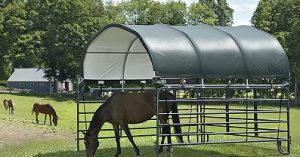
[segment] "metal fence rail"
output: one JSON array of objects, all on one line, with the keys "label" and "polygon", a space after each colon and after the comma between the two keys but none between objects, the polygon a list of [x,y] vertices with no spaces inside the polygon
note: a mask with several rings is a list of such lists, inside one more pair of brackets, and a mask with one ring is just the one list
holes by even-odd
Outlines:
[{"label": "metal fence rail", "polygon": [[[290,116],[289,118],[290,107],[289,92],[286,84],[211,84],[207,85],[202,82],[201,84],[164,84],[159,88],[146,87],[144,88],[90,88],[91,91],[99,91],[100,93],[119,92],[133,92],[156,91],[156,104],[157,108],[156,115],[179,115],[181,123],[160,124],[159,118],[154,117],[148,122],[142,126],[138,126],[130,127],[133,133],[133,137],[140,137],[151,136],[156,137],[156,155],[159,156],[158,149],[160,146],[169,147],[185,145],[194,145],[226,143],[270,142],[277,142],[278,151],[283,154],[289,154],[291,141],[290,134]],[[106,100],[89,100],[78,87],[77,114],[77,150],[80,150],[80,143],[83,139],[81,132],[87,130],[87,126],[94,111],[88,110],[87,108],[96,104],[98,106]],[[173,102],[178,105],[178,113],[161,113],[159,110],[159,105],[166,102]],[[169,143],[161,144],[160,141],[163,136],[169,136],[173,139],[179,135],[183,136],[185,143],[178,143],[173,140]],[[162,133],[162,126],[174,127],[172,126],[181,126],[183,133]],[[171,91],[176,96],[176,100],[164,100],[159,97],[160,91]],[[276,97],[263,97],[258,94],[260,90],[264,92],[277,90],[282,96],[280,98]],[[244,97],[237,98],[228,96],[228,91],[233,89],[244,93]],[[223,92],[218,96],[210,97],[206,97],[206,92],[212,90]],[[271,103],[276,107],[271,109],[267,108],[262,108],[264,103]],[[102,136],[98,139],[107,139],[114,138],[113,133],[112,135]],[[103,128],[101,132],[113,132],[112,128]],[[135,134],[133,130],[148,130],[144,133]],[[183,98],[180,94],[192,93],[191,96]],[[281,146],[283,142],[286,143],[286,151],[283,151]],[[125,134],[120,136],[126,138]]]}]

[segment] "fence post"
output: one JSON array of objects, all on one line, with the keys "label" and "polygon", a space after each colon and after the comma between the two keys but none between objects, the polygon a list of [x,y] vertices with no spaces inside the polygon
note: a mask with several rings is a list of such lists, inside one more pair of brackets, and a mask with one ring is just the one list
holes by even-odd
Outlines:
[{"label": "fence post", "polygon": [[299,105],[298,94],[298,81],[296,77],[295,78],[295,106],[298,106]]}]

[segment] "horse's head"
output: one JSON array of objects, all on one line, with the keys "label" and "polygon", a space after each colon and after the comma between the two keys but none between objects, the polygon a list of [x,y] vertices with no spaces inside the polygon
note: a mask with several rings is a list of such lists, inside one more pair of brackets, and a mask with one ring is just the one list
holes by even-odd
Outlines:
[{"label": "horse's head", "polygon": [[55,126],[57,126],[58,118],[56,117],[57,118],[53,118],[53,122]]},{"label": "horse's head", "polygon": [[97,139],[97,134],[92,134],[88,132],[86,133],[83,132],[85,136],[84,137],[84,142],[86,149],[86,156],[89,157],[93,157],[99,145],[98,138]]}]

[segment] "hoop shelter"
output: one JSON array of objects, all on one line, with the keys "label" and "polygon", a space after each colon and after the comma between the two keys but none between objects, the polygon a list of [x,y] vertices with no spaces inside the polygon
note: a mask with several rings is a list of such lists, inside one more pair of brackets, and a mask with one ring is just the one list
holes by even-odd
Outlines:
[{"label": "hoop shelter", "polygon": [[196,26],[171,26],[162,24],[148,25],[129,25],[111,24],[106,26],[100,31],[89,41],[84,59],[82,64],[82,74],[85,80],[138,80],[151,79],[155,77],[168,78],[289,78],[289,63],[286,55],[283,49],[277,40],[271,35],[255,28],[248,26],[226,27],[213,27],[205,24],[201,24]]},{"label": "hoop shelter", "polygon": [[[81,72],[83,79],[78,78],[77,107],[77,151],[80,146],[79,140],[84,140],[82,131],[87,131],[87,125],[91,116],[86,117],[96,112],[92,110],[86,110],[85,104],[98,106],[105,101],[107,97],[114,93],[126,92],[131,93],[142,93],[146,91],[152,91],[156,93],[154,97],[156,113],[151,119],[157,121],[154,127],[152,122],[143,124],[143,126],[132,126],[134,137],[156,136],[156,156],[160,156],[159,152],[160,148],[187,145],[262,142],[275,142],[279,152],[283,154],[289,154],[291,141],[290,130],[290,116],[289,83],[286,79],[290,78],[289,63],[287,56],[279,42],[270,34],[249,26],[224,27],[201,24],[194,26],[171,26],[162,24],[148,25],[131,25],[109,24],[97,33],[86,45],[86,53],[82,61]],[[160,121],[161,115],[179,115],[179,119],[189,119],[179,122],[169,122],[165,124]],[[160,111],[160,105],[178,105],[177,113]],[[161,142],[166,136],[171,138],[179,135],[183,137],[185,142],[181,143],[176,141],[165,143]],[[163,132],[165,126],[179,126],[183,128],[181,133]],[[107,132],[106,136],[97,137],[99,139],[115,138],[113,129],[102,129]],[[144,86],[144,82],[154,79],[157,86]],[[160,95],[167,92],[173,93],[174,100]],[[272,104],[272,108],[258,107],[265,103]],[[211,82],[210,78],[219,78]],[[282,144],[287,144],[283,148]]]}]

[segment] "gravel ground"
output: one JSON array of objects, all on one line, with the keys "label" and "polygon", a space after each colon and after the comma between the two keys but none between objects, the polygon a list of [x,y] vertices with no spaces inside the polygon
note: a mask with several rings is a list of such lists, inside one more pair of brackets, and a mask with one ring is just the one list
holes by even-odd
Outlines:
[{"label": "gravel ground", "polygon": [[2,147],[8,145],[16,145],[28,142],[32,140],[41,140],[57,138],[60,139],[74,139],[74,136],[70,134],[62,133],[58,132],[53,126],[46,125],[36,124],[31,123],[20,120],[18,120],[11,115],[9,118],[1,116],[0,117],[0,147]]}]

